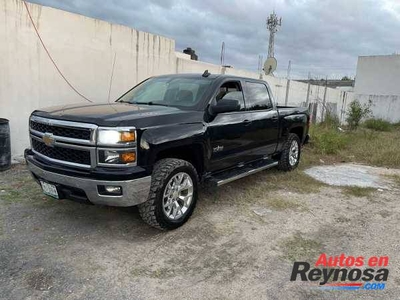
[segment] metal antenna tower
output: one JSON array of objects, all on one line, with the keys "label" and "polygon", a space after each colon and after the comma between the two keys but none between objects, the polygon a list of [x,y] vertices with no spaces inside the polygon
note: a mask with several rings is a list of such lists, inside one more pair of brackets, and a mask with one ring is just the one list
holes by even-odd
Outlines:
[{"label": "metal antenna tower", "polygon": [[270,32],[269,40],[268,53],[268,58],[273,57],[274,57],[274,40],[275,34],[278,30],[278,26],[282,26],[281,25],[282,18],[278,18],[274,11],[269,17],[266,24],[268,29]]}]

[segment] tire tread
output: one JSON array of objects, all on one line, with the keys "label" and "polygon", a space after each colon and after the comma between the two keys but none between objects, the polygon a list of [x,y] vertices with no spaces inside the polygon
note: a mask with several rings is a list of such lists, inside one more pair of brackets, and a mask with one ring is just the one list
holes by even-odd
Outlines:
[{"label": "tire tread", "polygon": [[[178,226],[172,226],[166,222],[159,215],[158,217],[156,207],[157,203],[157,196],[164,185],[166,180],[171,173],[176,169],[180,167],[187,167],[191,169],[195,175],[196,182],[198,182],[198,177],[197,172],[193,165],[188,162],[184,160],[172,158],[165,158],[167,159],[162,159],[157,162],[154,167],[149,195],[147,201],[139,205],[139,213],[144,222],[148,224],[153,227],[163,230],[172,229]],[[186,221],[189,218],[193,211],[194,207],[188,213],[185,217]]]}]

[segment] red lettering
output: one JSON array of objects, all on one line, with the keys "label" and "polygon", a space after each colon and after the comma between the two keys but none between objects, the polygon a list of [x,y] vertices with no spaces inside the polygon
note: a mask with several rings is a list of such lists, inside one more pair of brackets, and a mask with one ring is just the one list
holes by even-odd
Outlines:
[{"label": "red lettering", "polygon": [[326,266],[331,267],[335,267],[338,263],[338,257],[336,256],[334,257],[329,257],[328,261],[328,265]]},{"label": "red lettering", "polygon": [[358,266],[359,267],[364,265],[364,257],[362,256],[360,256],[356,258],[355,266]]},{"label": "red lettering", "polygon": [[371,256],[373,257],[370,257],[368,261],[368,265],[371,267],[375,267],[377,265],[378,259],[376,256]]},{"label": "red lettering", "polygon": [[352,267],[354,265],[355,259],[353,256],[348,256],[345,261],[345,265],[348,267]]},{"label": "red lettering", "polygon": [[315,264],[315,267],[318,267],[319,265],[326,266],[327,262],[326,254],[324,253],[322,253],[317,260]]},{"label": "red lettering", "polygon": [[342,254],[340,256],[339,266],[342,267],[343,267],[345,263],[344,264],[345,256],[342,252]]},{"label": "red lettering", "polygon": [[379,260],[378,265],[381,266],[388,266],[389,258],[388,256],[383,256],[379,257]]}]

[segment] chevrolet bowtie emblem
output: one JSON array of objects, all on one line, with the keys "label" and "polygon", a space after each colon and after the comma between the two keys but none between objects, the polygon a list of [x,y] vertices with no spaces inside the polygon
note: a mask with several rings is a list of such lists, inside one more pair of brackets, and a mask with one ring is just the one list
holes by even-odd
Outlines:
[{"label": "chevrolet bowtie emblem", "polygon": [[52,133],[45,133],[42,138],[42,139],[45,144],[46,145],[50,147],[54,147],[55,141],[54,137]]}]

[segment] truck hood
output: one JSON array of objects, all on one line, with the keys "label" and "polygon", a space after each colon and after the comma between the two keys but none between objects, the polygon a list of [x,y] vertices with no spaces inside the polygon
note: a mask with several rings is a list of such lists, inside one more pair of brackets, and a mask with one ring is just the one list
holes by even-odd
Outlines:
[{"label": "truck hood", "polygon": [[54,119],[82,122],[95,124],[99,126],[134,126],[137,128],[144,128],[165,125],[184,123],[202,122],[204,113],[199,111],[190,111],[177,108],[154,105],[137,105],[126,103],[119,103],[115,102],[113,103],[88,104],[84,105],[81,104],[50,107],[34,111],[33,115]]}]

